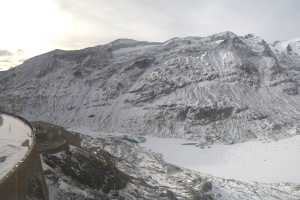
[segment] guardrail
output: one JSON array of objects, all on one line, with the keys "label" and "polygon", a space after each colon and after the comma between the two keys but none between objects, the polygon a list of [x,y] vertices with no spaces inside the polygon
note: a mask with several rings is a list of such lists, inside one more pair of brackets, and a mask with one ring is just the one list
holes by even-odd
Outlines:
[{"label": "guardrail", "polygon": [[32,195],[42,200],[48,200],[48,192],[44,177],[43,176],[43,171],[40,157],[39,153],[36,148],[36,143],[35,130],[28,121],[21,117],[10,113],[0,111],[0,114],[10,116],[24,124],[30,128],[31,132],[31,142],[25,155],[6,175],[1,178],[0,183],[0,198],[4,200],[25,200]]}]

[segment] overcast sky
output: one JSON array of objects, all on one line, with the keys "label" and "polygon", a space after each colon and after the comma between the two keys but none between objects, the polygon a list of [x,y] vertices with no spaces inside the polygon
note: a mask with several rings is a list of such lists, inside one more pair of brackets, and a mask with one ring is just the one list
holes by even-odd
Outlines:
[{"label": "overcast sky", "polygon": [[241,35],[253,33],[262,37],[268,41],[283,40],[300,37],[300,0],[251,0],[247,1],[241,0],[25,0],[0,0],[0,20],[1,24],[0,39],[0,68],[6,68],[20,62],[24,59],[55,49],[77,49],[100,44],[108,42],[118,38],[130,38],[139,40],[158,41],[164,41],[173,37],[196,36],[203,36],[229,30]]}]

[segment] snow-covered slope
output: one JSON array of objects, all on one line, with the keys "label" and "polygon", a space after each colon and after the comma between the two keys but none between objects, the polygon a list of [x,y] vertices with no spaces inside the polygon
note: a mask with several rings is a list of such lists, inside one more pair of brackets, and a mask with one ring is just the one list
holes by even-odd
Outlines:
[{"label": "snow-covered slope", "polygon": [[162,43],[152,43],[121,39],[108,44],[76,51],[67,51],[57,50],[32,58],[16,68],[6,72],[0,72],[0,105],[2,109],[18,113],[32,120],[43,120],[68,127],[85,128],[110,132],[132,133],[192,138],[202,143],[233,143],[256,139],[278,139],[299,134],[300,102],[299,88],[300,78],[299,55],[276,50],[276,46],[268,44],[262,39],[253,35],[239,36],[230,32],[225,32],[206,37],[197,37],[175,38]]},{"label": "snow-covered slope", "polygon": [[300,55],[300,38],[296,38],[294,39],[293,39],[285,41],[275,41],[273,45],[276,50],[282,53],[295,54],[296,54]]}]

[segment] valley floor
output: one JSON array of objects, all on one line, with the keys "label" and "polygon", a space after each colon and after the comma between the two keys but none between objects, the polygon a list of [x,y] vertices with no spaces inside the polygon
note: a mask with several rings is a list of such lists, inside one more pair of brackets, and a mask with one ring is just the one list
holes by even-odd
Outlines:
[{"label": "valley floor", "polygon": [[203,148],[197,147],[189,141],[182,139],[167,139],[163,138],[147,137],[147,141],[141,145],[155,152],[161,153],[167,162],[186,168],[199,171],[205,173],[224,178],[245,181],[253,181],[269,183],[283,182],[300,183],[300,176],[299,172],[300,164],[300,135],[281,140],[265,143],[258,141],[253,141],[231,145],[224,145],[218,144]]}]

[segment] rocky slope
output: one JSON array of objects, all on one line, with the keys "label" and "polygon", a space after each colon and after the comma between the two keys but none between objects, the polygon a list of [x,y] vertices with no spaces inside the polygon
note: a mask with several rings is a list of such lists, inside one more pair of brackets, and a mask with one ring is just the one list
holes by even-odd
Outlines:
[{"label": "rocky slope", "polygon": [[299,41],[277,42],[271,45],[255,35],[238,36],[230,31],[206,37],[175,38],[162,43],[153,43],[122,39],[103,45],[76,51],[67,51],[57,50],[36,57],[26,61],[21,65],[11,70],[4,72],[0,72],[0,103],[1,109],[20,114],[32,120],[42,120],[67,127],[86,128],[108,132],[118,132],[195,138],[202,143],[234,143],[252,139],[276,139],[299,134],[300,102],[299,88],[300,68]]},{"label": "rocky slope", "polygon": [[[110,136],[108,135],[94,138],[89,136],[71,133],[62,128],[45,123],[38,122],[33,124],[37,129],[39,146],[45,147],[45,144],[55,144],[59,141],[67,140],[68,147],[54,152],[49,150],[49,146],[42,154],[44,165],[45,175],[49,189],[50,200],[56,200],[60,199],[71,200],[81,200],[85,199],[92,200],[100,199],[131,200],[215,200],[279,200],[296,200],[300,198],[300,192],[299,185],[291,184],[276,184],[246,183],[233,180],[228,180],[207,175],[198,172],[177,167],[167,163],[163,159],[160,155],[149,151],[138,144],[143,138],[127,136]],[[76,140],[80,138],[80,143]]]},{"label": "rocky slope", "polygon": [[[168,164],[164,162],[160,155],[152,153],[142,148],[138,144],[138,138],[105,136],[95,138],[67,131],[61,127],[42,122],[35,122],[33,124],[37,131],[37,143],[42,154],[43,164],[45,172],[45,176],[49,190],[49,200],[67,199],[80,200],[87,199],[91,200],[102,199],[147,200],[158,199],[162,200],[175,199],[193,199],[194,197],[206,199],[212,199],[212,184],[205,178],[201,178],[200,174],[195,173],[190,171],[186,172],[182,169]],[[186,182],[185,178],[189,178],[189,182]],[[55,145],[60,144],[65,143],[66,145]],[[193,185],[195,188],[189,188]],[[66,148],[58,147],[63,146]]]}]

